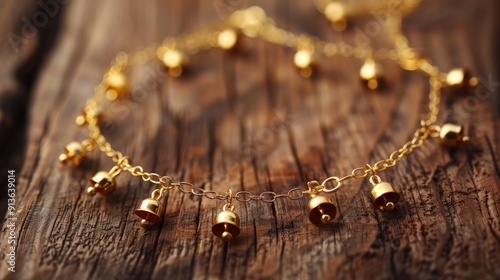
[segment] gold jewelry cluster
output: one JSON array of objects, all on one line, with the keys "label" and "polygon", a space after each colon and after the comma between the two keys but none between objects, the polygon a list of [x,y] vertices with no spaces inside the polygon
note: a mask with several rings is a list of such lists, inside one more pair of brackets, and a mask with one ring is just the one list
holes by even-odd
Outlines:
[{"label": "gold jewelry cluster", "polygon": [[[157,186],[150,197],[142,201],[135,213],[140,219],[140,224],[145,227],[161,222],[162,208],[162,199],[168,191],[175,189],[182,193],[226,202],[222,211],[216,216],[212,233],[226,241],[233,239],[240,233],[240,224],[239,217],[234,211],[233,199],[242,202],[258,201],[272,203],[279,199],[298,200],[309,194],[308,210],[310,222],[316,225],[327,224],[335,218],[337,210],[333,202],[327,195],[340,189],[347,180],[368,178],[373,187],[371,191],[374,208],[381,211],[389,211],[394,209],[400,197],[391,184],[383,181],[377,174],[393,167],[400,161],[422,145],[429,138],[439,138],[444,144],[454,146],[468,141],[462,126],[449,123],[440,126],[435,123],[439,113],[440,93],[442,87],[452,87],[460,91],[477,84],[477,79],[471,76],[469,72],[462,68],[453,69],[446,73],[442,72],[427,59],[409,46],[406,38],[401,31],[401,22],[404,13],[416,6],[417,1],[402,1],[396,10],[400,11],[387,19],[387,29],[394,46],[390,49],[380,49],[374,50],[368,47],[352,46],[342,42],[326,42],[306,34],[295,34],[276,26],[259,6],[233,12],[227,19],[179,38],[168,38],[159,46],[153,46],[134,53],[119,53],[95,90],[95,94],[89,99],[81,114],[75,119],[78,125],[88,127],[88,138],[80,142],[72,142],[67,145],[59,159],[67,165],[76,166],[84,159],[88,152],[96,149],[101,151],[115,163],[109,171],[100,171],[91,178],[87,193],[92,196],[98,193],[106,196],[116,188],[115,177],[125,171]],[[349,174],[342,176],[332,176],[321,182],[314,180],[307,183],[307,189],[298,187],[281,194],[269,191],[258,194],[242,191],[233,194],[230,189],[222,195],[215,191],[196,187],[191,183],[176,181],[169,177],[146,171],[140,166],[131,164],[129,158],[113,148],[101,132],[99,124],[103,117],[102,103],[106,99],[113,101],[127,95],[128,87],[126,73],[130,66],[140,64],[156,59],[161,61],[170,75],[174,77],[180,76],[188,65],[189,56],[204,49],[213,48],[237,51],[243,47],[244,41],[254,37],[295,50],[294,62],[301,76],[310,78],[319,62],[318,56],[340,56],[356,58],[365,61],[359,72],[360,79],[368,90],[377,90],[383,82],[383,69],[377,61],[387,59],[395,61],[404,69],[410,71],[420,71],[429,77],[430,88],[429,95],[429,116],[422,120],[412,139],[387,157],[374,163],[355,168]],[[355,9],[342,2],[322,0],[317,3],[318,8],[332,22],[334,29],[343,30],[348,23],[348,17],[364,9]]]}]

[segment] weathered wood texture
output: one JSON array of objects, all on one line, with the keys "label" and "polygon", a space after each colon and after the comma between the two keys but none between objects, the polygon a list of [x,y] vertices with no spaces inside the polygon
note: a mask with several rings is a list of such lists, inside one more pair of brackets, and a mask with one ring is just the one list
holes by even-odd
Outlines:
[{"label": "weathered wood texture", "polygon": [[[309,1],[128,1],[108,0],[66,1],[42,23],[44,10],[36,1],[10,0],[0,3],[1,68],[0,73],[0,143],[2,186],[6,185],[7,170],[16,170],[17,184],[16,273],[9,272],[4,261],[0,265],[0,278],[11,279],[210,279],[257,278],[316,279],[500,279],[500,125],[498,117],[499,62],[498,1],[428,1],[405,20],[404,28],[412,44],[431,58],[443,70],[465,64],[481,77],[479,89],[466,97],[444,89],[439,122],[454,120],[466,125],[473,142],[464,148],[448,151],[431,140],[395,168],[381,175],[401,192],[402,200],[396,212],[384,214],[372,210],[368,181],[352,181],[332,197],[341,212],[337,221],[318,229],[307,221],[306,198],[297,201],[281,200],[272,205],[259,202],[235,205],[242,222],[242,236],[227,245],[211,234],[212,220],[223,205],[207,199],[200,200],[175,192],[169,193],[161,225],[147,232],[139,227],[133,209],[150,193],[152,186],[128,175],[118,176],[118,189],[112,196],[89,198],[83,194],[87,181],[95,171],[111,168],[111,161],[99,153],[93,153],[89,162],[74,170],[56,165],[57,156],[68,141],[84,138],[86,132],[72,123],[116,52],[138,49],[218,19],[236,6],[262,5],[279,25],[297,32],[307,32],[328,40],[367,43],[367,38],[375,47],[386,46],[380,22],[370,17],[356,19],[354,30],[335,34]],[[364,93],[357,79],[360,61],[338,58],[322,61],[319,75],[310,80],[299,78],[292,64],[292,51],[257,40],[250,42],[251,51],[242,55],[229,55],[214,49],[192,57],[192,70],[186,78],[174,79],[158,75],[151,66],[133,71],[132,78],[137,94],[110,109],[105,131],[112,144],[145,168],[224,193],[228,183],[234,191],[245,190],[255,193],[274,191],[280,193],[311,180],[346,174],[354,167],[379,160],[410,139],[427,107],[427,81],[421,74],[402,71],[396,64],[385,63],[389,88],[381,93]],[[4,225],[0,241],[1,259],[6,259],[8,231]],[[1,216],[5,216],[7,190],[2,188]],[[12,45],[12,33],[21,37]],[[32,31],[25,23],[35,21]]]}]

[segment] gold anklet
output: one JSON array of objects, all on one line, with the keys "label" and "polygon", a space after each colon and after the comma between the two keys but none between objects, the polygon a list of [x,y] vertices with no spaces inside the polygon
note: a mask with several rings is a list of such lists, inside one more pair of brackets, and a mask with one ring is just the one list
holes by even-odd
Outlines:
[{"label": "gold anklet", "polygon": [[[212,232],[227,242],[240,233],[239,217],[234,211],[233,199],[240,202],[261,201],[267,203],[272,203],[279,199],[299,200],[307,195],[311,198],[307,204],[310,222],[316,225],[326,224],[334,219],[337,213],[337,209],[327,194],[338,191],[347,180],[368,178],[373,186],[371,192],[374,208],[381,211],[389,211],[394,209],[400,197],[391,184],[382,180],[378,174],[397,165],[397,163],[421,146],[429,138],[439,138],[444,144],[454,146],[469,141],[462,126],[448,123],[438,127],[436,122],[439,113],[440,93],[442,87],[448,86],[463,89],[477,84],[477,79],[471,76],[468,71],[458,68],[446,73],[441,72],[431,62],[409,46],[406,38],[401,31],[401,17],[394,16],[388,20],[388,29],[395,48],[373,50],[367,47],[351,46],[342,42],[326,42],[306,34],[298,35],[277,27],[261,8],[253,7],[236,11],[226,19],[216,24],[178,38],[168,38],[159,46],[152,46],[144,50],[128,54],[119,53],[95,90],[95,94],[88,100],[82,114],[77,117],[76,124],[88,127],[88,138],[80,142],[72,142],[67,145],[59,159],[68,165],[77,166],[89,152],[97,148],[116,164],[108,171],[100,171],[91,178],[87,193],[92,196],[97,193],[107,196],[117,187],[114,178],[124,171],[156,186],[150,197],[142,201],[135,213],[140,219],[141,226],[146,227],[161,222],[162,199],[168,191],[175,189],[182,193],[226,202],[222,211],[216,217]],[[106,99],[112,102],[127,95],[128,83],[125,74],[129,67],[157,59],[163,63],[171,76],[176,77],[182,74],[189,55],[210,48],[220,48],[226,50],[237,49],[241,41],[245,37],[251,38],[258,37],[270,43],[276,44],[296,50],[294,61],[301,75],[307,77],[312,76],[319,55],[329,57],[338,55],[363,60],[364,63],[360,70],[360,78],[368,90],[374,90],[380,87],[383,77],[382,69],[377,60],[388,59],[397,62],[403,69],[411,71],[419,70],[429,77],[429,113],[427,118],[422,120],[412,139],[384,159],[355,168],[349,174],[342,176],[331,176],[322,181],[312,180],[307,183],[307,188],[295,187],[283,193],[268,191],[256,194],[246,191],[240,191],[234,194],[231,189],[224,193],[220,193],[214,190],[206,190],[188,182],[178,181],[170,177],[147,171],[141,166],[131,164],[129,158],[113,148],[100,131],[99,123],[103,116],[102,102]],[[346,12],[341,12],[342,18],[334,17],[330,14],[343,5],[338,2],[331,2],[327,5],[319,4],[318,8],[337,23],[346,24]]]}]

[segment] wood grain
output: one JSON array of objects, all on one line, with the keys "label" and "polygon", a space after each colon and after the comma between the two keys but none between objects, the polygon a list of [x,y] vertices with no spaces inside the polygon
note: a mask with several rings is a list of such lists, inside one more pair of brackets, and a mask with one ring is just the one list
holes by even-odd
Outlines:
[{"label": "wood grain", "polygon": [[[500,35],[496,1],[427,1],[407,18],[403,25],[412,45],[427,55],[443,70],[465,65],[480,76],[480,86],[466,96],[444,89],[439,122],[454,121],[464,124],[474,142],[464,148],[448,150],[431,141],[382,176],[399,190],[403,199],[394,213],[378,213],[372,209],[367,181],[350,182],[332,197],[340,212],[338,220],[319,229],[307,222],[306,198],[292,201],[237,203],[235,208],[241,219],[242,234],[228,245],[211,234],[212,221],[223,203],[169,192],[161,224],[148,232],[139,227],[133,210],[154,186],[127,175],[117,177],[118,189],[112,196],[89,198],[83,194],[87,181],[97,170],[108,170],[113,164],[100,153],[93,153],[90,160],[75,170],[59,166],[55,160],[68,141],[84,139],[86,131],[72,124],[116,52],[140,49],[167,36],[176,36],[218,19],[236,8],[259,4],[279,25],[295,32],[306,32],[327,40],[361,43],[361,31],[375,47],[387,46],[383,32],[369,29],[381,25],[372,17],[357,18],[352,29],[343,33],[334,33],[310,1],[135,1],[66,1],[31,35],[23,34],[24,22],[45,11],[39,2],[22,0],[1,2],[0,33],[0,146],[2,181],[6,182],[7,170],[16,170],[17,186],[16,273],[8,272],[5,261],[0,264],[1,279],[236,279],[498,279],[500,275],[500,146],[498,52]],[[428,83],[421,74],[405,72],[396,65],[384,61],[389,87],[381,93],[364,92],[356,75],[361,62],[341,57],[322,61],[318,75],[311,79],[301,79],[293,66],[292,51],[257,40],[250,40],[248,52],[233,54],[212,50],[191,57],[192,66],[185,77],[173,79],[158,72],[154,64],[132,70],[133,95],[109,108],[104,130],[112,145],[148,170],[192,182],[201,187],[224,192],[228,185],[235,191],[284,193],[311,180],[349,172],[355,167],[383,158],[407,141],[426,112]],[[8,231],[5,218],[0,244],[2,260],[6,258]],[[13,33],[25,38],[14,47],[8,35]],[[6,189],[1,196],[1,215],[6,217]]]}]

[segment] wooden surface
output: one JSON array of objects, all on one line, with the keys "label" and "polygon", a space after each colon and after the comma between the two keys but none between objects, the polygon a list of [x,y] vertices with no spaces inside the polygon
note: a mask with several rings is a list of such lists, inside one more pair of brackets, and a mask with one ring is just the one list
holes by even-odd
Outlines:
[{"label": "wooden surface", "polygon": [[[0,3],[0,110],[1,184],[6,187],[7,170],[15,170],[17,182],[16,273],[9,272],[4,260],[0,265],[0,279],[238,279],[500,279],[500,125],[498,117],[499,63],[498,2],[493,0],[471,1],[428,1],[406,19],[404,27],[413,45],[427,55],[443,70],[466,65],[481,77],[479,91],[464,96],[445,89],[439,121],[452,120],[465,125],[473,141],[469,146],[454,150],[444,149],[432,140],[382,177],[398,189],[403,197],[396,211],[385,214],[372,210],[368,181],[352,181],[332,197],[340,212],[337,221],[318,229],[307,221],[306,198],[297,201],[281,200],[272,205],[259,202],[235,204],[242,223],[242,235],[227,245],[211,234],[212,220],[223,205],[207,199],[201,200],[175,192],[169,193],[161,225],[147,232],[140,228],[133,210],[154,187],[127,174],[118,176],[118,190],[111,196],[89,198],[83,193],[89,179],[97,170],[109,170],[112,161],[95,151],[83,166],[74,170],[56,165],[57,156],[68,141],[84,139],[86,132],[72,123],[117,51],[136,50],[218,19],[234,8],[260,4],[280,25],[295,32],[306,32],[331,41],[364,42],[358,32],[369,30],[374,18],[357,18],[356,28],[341,34],[332,31],[310,1],[117,1],[68,1],[33,33],[23,35],[23,17],[29,20],[44,8],[35,1],[11,0]],[[385,63],[389,86],[383,93],[363,92],[357,79],[359,61],[341,58],[322,61],[319,75],[310,80],[300,78],[292,65],[292,51],[257,40],[250,42],[251,51],[243,55],[228,55],[214,49],[191,57],[192,69],[186,77],[174,79],[158,75],[151,66],[133,71],[132,84],[146,88],[147,95],[140,94],[109,109],[105,132],[112,145],[148,169],[224,193],[226,187],[258,193],[265,191],[285,192],[310,180],[349,173],[352,168],[381,159],[410,139],[426,109],[427,81],[421,74],[404,72],[395,64]],[[6,259],[8,231],[3,221],[0,257]],[[388,45],[375,29],[368,36],[375,47]],[[13,47],[8,37],[13,33],[23,36],[22,43]],[[7,190],[2,187],[1,215],[5,217]]]}]

